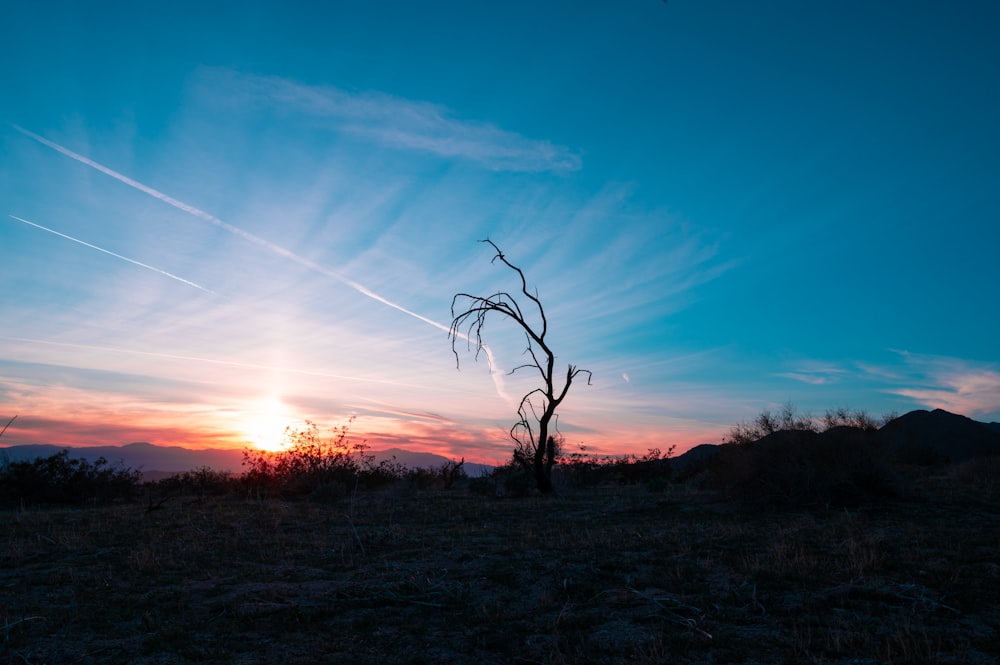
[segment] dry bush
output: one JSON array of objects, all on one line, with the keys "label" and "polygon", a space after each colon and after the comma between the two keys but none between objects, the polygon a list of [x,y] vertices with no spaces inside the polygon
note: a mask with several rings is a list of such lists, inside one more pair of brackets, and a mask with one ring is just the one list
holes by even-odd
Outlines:
[{"label": "dry bush", "polygon": [[788,402],[775,412],[765,409],[752,421],[739,423],[731,428],[724,443],[744,444],[753,442],[772,434],[782,431],[795,431],[822,432],[838,427],[847,427],[859,429],[868,432],[874,432],[891,420],[897,417],[897,413],[889,413],[877,418],[863,410],[853,410],[846,407],[839,407],[827,410],[822,418],[816,418],[806,414],[799,414],[792,403]]},{"label": "dry bush", "polygon": [[255,498],[311,498],[315,500],[337,499],[347,494],[347,489],[379,487],[393,482],[405,475],[405,468],[394,460],[375,461],[374,456],[367,453],[368,447],[364,442],[354,443],[348,437],[349,424],[332,430],[329,437],[324,438],[314,423],[308,421],[305,429],[286,431],[288,447],[277,452],[249,449],[244,450],[244,466],[248,468],[239,478],[248,495]]},{"label": "dry bush", "polygon": [[460,462],[449,461],[435,468],[415,468],[407,469],[404,474],[404,479],[409,487],[422,490],[435,489],[450,489],[459,481],[468,477],[464,469],[464,457]]},{"label": "dry bush", "polygon": [[0,503],[27,505],[36,504],[79,504],[87,502],[106,502],[118,499],[132,500],[137,494],[141,473],[132,469],[110,464],[103,456],[92,462],[77,458],[70,458],[68,450],[63,450],[53,455],[28,461],[9,462],[0,469]]},{"label": "dry bush", "polygon": [[781,431],[799,431],[816,432],[819,428],[812,416],[798,414],[793,404],[789,402],[776,412],[765,409],[752,421],[739,423],[733,426],[725,440],[725,443],[740,444],[748,444]]},{"label": "dry bush", "polygon": [[853,427],[868,432],[876,431],[890,421],[898,417],[898,413],[894,412],[887,413],[880,417],[876,417],[863,410],[852,410],[845,407],[827,410],[822,420],[822,429],[827,430],[841,426]]},{"label": "dry bush", "polygon": [[162,494],[175,495],[180,494],[193,495],[200,498],[211,496],[222,496],[228,494],[239,486],[232,473],[213,469],[207,466],[203,466],[171,476],[152,484],[154,488]]},{"label": "dry bush", "polygon": [[560,485],[576,489],[606,485],[641,485],[653,491],[662,491],[671,478],[671,469],[669,460],[675,447],[671,446],[665,454],[658,448],[648,449],[645,455],[605,456],[587,455],[585,447],[581,447],[580,451],[559,459],[555,475]]}]

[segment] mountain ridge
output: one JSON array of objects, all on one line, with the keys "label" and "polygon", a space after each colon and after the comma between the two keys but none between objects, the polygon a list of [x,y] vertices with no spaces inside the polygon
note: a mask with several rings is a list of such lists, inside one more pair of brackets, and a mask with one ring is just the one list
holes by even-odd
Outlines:
[{"label": "mountain ridge", "polygon": [[[930,463],[957,463],[989,455],[1000,455],[1000,423],[986,423],[940,409],[928,410],[917,408],[886,423],[876,431],[877,439],[898,459],[905,462]],[[700,468],[724,446],[745,444],[701,444],[670,460],[672,469],[676,472],[690,468]],[[772,437],[781,433],[776,431]]]},{"label": "mountain ridge", "polygon": [[[917,409],[891,420],[877,431],[879,440],[901,460],[955,463],[987,455],[1000,455],[1000,422],[985,423],[940,409],[931,410]],[[51,444],[29,444],[0,447],[0,461],[21,461],[50,456],[66,448],[73,456],[93,461],[102,456],[111,464],[118,464],[141,471],[146,478],[159,478],[203,467],[222,471],[239,472],[242,468],[244,449],[190,449],[179,446],[162,446],[146,442],[133,442],[119,446],[70,447]],[[377,462],[394,460],[407,468],[434,468],[456,460],[434,453],[394,448],[370,452]],[[726,444],[703,443],[670,460],[671,468],[676,472],[702,466]],[[464,467],[469,477],[479,476],[493,468],[489,465],[466,462]]]},{"label": "mountain ridge", "polygon": [[[102,457],[112,465],[117,464],[140,471],[145,479],[157,479],[203,467],[208,467],[218,471],[239,472],[242,468],[244,457],[244,449],[191,449],[178,446],[162,446],[146,442],[134,442],[118,446],[110,445],[86,447],[61,446],[52,444],[28,444],[0,447],[0,461],[5,460],[10,462],[25,461],[53,455],[68,449],[72,458],[80,458],[92,462]],[[380,451],[368,451],[377,462],[394,460],[408,468],[430,468],[439,467],[453,460],[435,453],[411,451],[399,447]],[[464,467],[468,475],[474,477],[493,467],[488,465],[465,462]]]}]

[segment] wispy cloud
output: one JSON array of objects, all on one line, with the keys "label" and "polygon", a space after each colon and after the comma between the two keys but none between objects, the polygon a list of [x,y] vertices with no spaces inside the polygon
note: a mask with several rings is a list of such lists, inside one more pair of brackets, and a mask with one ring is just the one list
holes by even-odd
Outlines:
[{"label": "wispy cloud", "polygon": [[74,242],[124,261],[160,274],[210,294],[214,294],[214,292],[193,282],[161,269],[114,252],[52,229],[14,215],[7,215],[12,219]]},{"label": "wispy cloud", "polygon": [[827,385],[838,382],[844,378],[848,373],[845,369],[824,364],[812,363],[804,363],[790,371],[776,374],[776,376],[816,386]]},{"label": "wispy cloud", "polygon": [[5,340],[24,343],[81,350],[161,359],[171,361],[181,361],[269,372],[273,374],[288,374],[349,381],[354,382],[364,382],[416,388],[420,386],[392,380],[353,376],[292,367],[233,361],[188,355],[138,350],[94,345],[15,337],[0,337]]},{"label": "wispy cloud", "polygon": [[941,409],[976,417],[1000,414],[1000,367],[992,363],[978,363],[950,357],[930,356],[899,352],[906,364],[914,373],[913,379],[917,386],[893,389],[889,392],[913,399],[929,407]]},{"label": "wispy cloud", "polygon": [[464,159],[498,171],[537,172],[551,171],[562,172],[578,170],[582,166],[580,157],[567,148],[544,140],[531,139],[488,123],[456,118],[450,110],[440,105],[405,99],[377,91],[353,92],[330,86],[308,86],[283,78],[243,74],[225,69],[205,68],[201,74],[201,83],[216,94],[224,94],[226,102],[238,104],[243,108],[254,105],[307,116],[331,128],[367,138],[391,147],[430,153],[441,157]]},{"label": "wispy cloud", "polygon": [[435,422],[451,425],[459,425],[454,420],[432,412],[419,412],[407,409],[384,402],[373,400],[368,400],[375,406],[361,405],[352,405],[352,410],[369,414],[375,416],[398,416],[408,420],[413,419]]},{"label": "wispy cloud", "polygon": [[[19,126],[13,125],[15,129],[24,135],[70,158],[109,176],[133,188],[219,228],[252,244],[337,281],[365,296],[444,332],[451,332],[449,327],[404,307],[382,296],[363,285],[294,252],[220,219],[209,213],[148,186],[95,161]],[[508,403],[513,401],[505,390],[504,373],[498,366],[491,349],[484,344],[483,349],[490,364],[491,374],[498,395]],[[460,333],[461,338],[471,341],[465,335]]]}]

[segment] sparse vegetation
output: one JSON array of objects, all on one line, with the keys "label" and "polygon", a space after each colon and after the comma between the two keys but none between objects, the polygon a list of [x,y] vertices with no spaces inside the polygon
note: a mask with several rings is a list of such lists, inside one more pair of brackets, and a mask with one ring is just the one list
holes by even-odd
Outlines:
[{"label": "sparse vegetation", "polygon": [[131,500],[137,495],[141,474],[137,471],[108,463],[106,459],[100,458],[92,462],[81,459],[71,458],[67,449],[53,455],[28,461],[7,462],[0,469],[0,505],[25,507],[40,504],[81,504],[87,502],[108,502],[120,499]]},{"label": "sparse vegetation", "polygon": [[233,491],[236,480],[231,472],[215,470],[204,466],[188,471],[179,473],[155,483],[162,494],[171,495],[188,495],[200,499],[210,496],[223,496]]},{"label": "sparse vegetation", "polygon": [[820,432],[839,427],[849,427],[867,431],[874,431],[897,416],[893,412],[877,418],[862,410],[853,410],[843,407],[827,410],[821,418],[800,414],[792,403],[788,402],[775,412],[765,408],[754,420],[733,425],[726,439],[726,443],[741,444],[751,443],[772,434],[782,431]]},{"label": "sparse vegetation", "polygon": [[460,461],[448,461],[436,468],[411,468],[404,471],[404,480],[411,487],[422,490],[437,489],[451,490],[458,482],[468,478],[464,469],[464,458]]},{"label": "sparse vegetation", "polygon": [[726,443],[739,444],[748,444],[780,431],[805,431],[814,432],[818,429],[813,417],[799,415],[792,403],[788,402],[777,412],[773,412],[768,409],[763,410],[753,421],[737,423],[730,430]]}]

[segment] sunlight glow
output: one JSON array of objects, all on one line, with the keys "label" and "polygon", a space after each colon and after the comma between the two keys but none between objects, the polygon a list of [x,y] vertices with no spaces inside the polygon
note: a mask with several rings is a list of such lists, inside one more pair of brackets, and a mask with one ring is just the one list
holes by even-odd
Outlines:
[{"label": "sunlight glow", "polygon": [[295,424],[295,417],[287,407],[278,399],[271,399],[257,403],[252,411],[244,418],[242,427],[247,438],[254,446],[260,449],[274,452],[284,449],[287,445],[286,430]]}]

